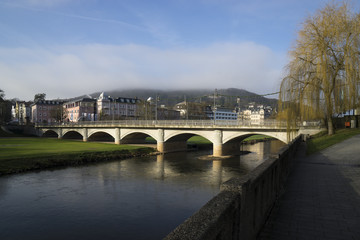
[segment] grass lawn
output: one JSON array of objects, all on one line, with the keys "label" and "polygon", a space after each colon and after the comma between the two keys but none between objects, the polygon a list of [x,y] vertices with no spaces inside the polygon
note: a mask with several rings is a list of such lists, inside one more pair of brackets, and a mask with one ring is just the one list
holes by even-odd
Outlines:
[{"label": "grass lawn", "polygon": [[137,146],[121,145],[93,142],[86,142],[71,140],[40,138],[29,138],[0,138],[0,175],[5,174],[21,172],[30,170],[41,169],[60,166],[73,166],[85,164],[87,163],[121,159],[136,156],[144,155],[154,152],[152,148]]},{"label": "grass lawn", "polygon": [[342,129],[336,130],[335,134],[331,136],[327,135],[327,131],[319,133],[320,134],[315,135],[309,140],[307,142],[307,154],[311,154],[317,152],[333,145],[349,138],[356,135],[360,134],[360,129],[356,128],[357,129],[353,129],[347,128],[349,129]]},{"label": "grass lawn", "polygon": [[203,137],[199,136],[195,136],[191,137],[190,139],[188,139],[187,143],[190,144],[212,144],[211,141],[210,141],[207,139]]},{"label": "grass lawn", "polygon": [[92,142],[84,142],[80,141],[59,139],[43,138],[0,138],[0,160],[5,159],[10,159],[26,157],[30,157],[45,156],[63,154],[74,153],[106,151],[125,150],[135,150],[143,147],[136,146],[120,145]]}]

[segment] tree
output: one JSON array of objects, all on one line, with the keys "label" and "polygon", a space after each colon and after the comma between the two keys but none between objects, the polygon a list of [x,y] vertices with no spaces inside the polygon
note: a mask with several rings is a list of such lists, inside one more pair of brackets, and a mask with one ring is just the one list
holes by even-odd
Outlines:
[{"label": "tree", "polygon": [[3,90],[1,88],[0,90],[0,100],[4,100],[5,94]]},{"label": "tree", "polygon": [[334,3],[328,4],[322,9],[317,11],[313,16],[309,16],[302,25],[302,29],[298,32],[298,38],[294,47],[290,52],[291,59],[286,68],[286,76],[282,81],[280,89],[280,102],[279,107],[285,112],[289,122],[323,118],[327,124],[329,136],[334,133],[332,118],[334,114],[354,109],[359,103],[359,88],[360,78],[359,74],[360,58],[360,13],[355,14],[350,11],[348,6],[345,2],[339,5]]},{"label": "tree", "polygon": [[35,95],[34,98],[34,102],[40,101],[44,101],[46,97],[46,94],[44,93],[39,93]]},{"label": "tree", "polygon": [[67,114],[66,109],[62,106],[64,105],[58,105],[51,108],[50,113],[50,117],[56,121],[58,122],[62,122],[63,120],[67,118]]}]

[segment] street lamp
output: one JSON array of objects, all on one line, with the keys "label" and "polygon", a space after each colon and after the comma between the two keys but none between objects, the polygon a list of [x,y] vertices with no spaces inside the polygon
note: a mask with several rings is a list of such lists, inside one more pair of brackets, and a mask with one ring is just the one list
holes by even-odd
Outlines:
[{"label": "street lamp", "polygon": [[[159,98],[158,94],[156,94],[155,101],[155,121],[156,123],[158,119],[157,114],[157,110]],[[151,103],[155,100],[151,97],[150,96],[147,100],[148,103],[149,101],[150,105],[150,112],[151,110]]]},{"label": "street lamp", "polygon": [[[147,108],[147,103],[149,103],[150,112],[149,119],[151,119],[151,112],[152,112],[151,108],[151,104],[153,100],[153,98],[151,97],[149,97],[146,102],[146,106]],[[146,109],[146,116],[147,114],[148,111],[147,110],[149,109]]]}]

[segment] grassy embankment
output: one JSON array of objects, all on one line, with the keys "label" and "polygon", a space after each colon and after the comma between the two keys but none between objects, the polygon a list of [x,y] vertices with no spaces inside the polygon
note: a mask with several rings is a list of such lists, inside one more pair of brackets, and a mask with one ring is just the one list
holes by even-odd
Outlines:
[{"label": "grassy embankment", "polygon": [[41,169],[59,166],[73,166],[88,163],[127,158],[135,156],[147,155],[155,150],[151,148],[136,146],[120,145],[92,142],[85,142],[70,140],[65,140],[42,138],[28,138],[0,138],[0,175],[5,174],[21,172],[29,170]]},{"label": "grassy embankment", "polygon": [[360,129],[338,129],[340,130],[336,130],[335,134],[331,136],[327,135],[327,132],[325,131],[315,135],[309,140],[307,142],[307,155],[317,152],[349,138],[356,135],[360,134]]}]

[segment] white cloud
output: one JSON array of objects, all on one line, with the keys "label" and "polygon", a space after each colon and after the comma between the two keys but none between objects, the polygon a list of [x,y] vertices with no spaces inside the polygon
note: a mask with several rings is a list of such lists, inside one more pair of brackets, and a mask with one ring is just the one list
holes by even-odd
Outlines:
[{"label": "white cloud", "polygon": [[51,49],[8,49],[0,48],[0,70],[2,74],[1,87],[5,92],[7,98],[17,97],[26,100],[32,99],[35,94],[42,92],[46,93],[48,98],[60,98],[71,97],[103,90],[132,88],[183,89],[206,88],[226,88],[230,87],[241,88],[259,93],[265,93],[276,91],[280,80],[281,71],[286,57],[272,52],[269,48],[249,42],[243,43],[220,43],[198,49],[181,48],[177,49],[161,49],[139,45],[105,45],[97,44],[78,46],[64,46]]}]

